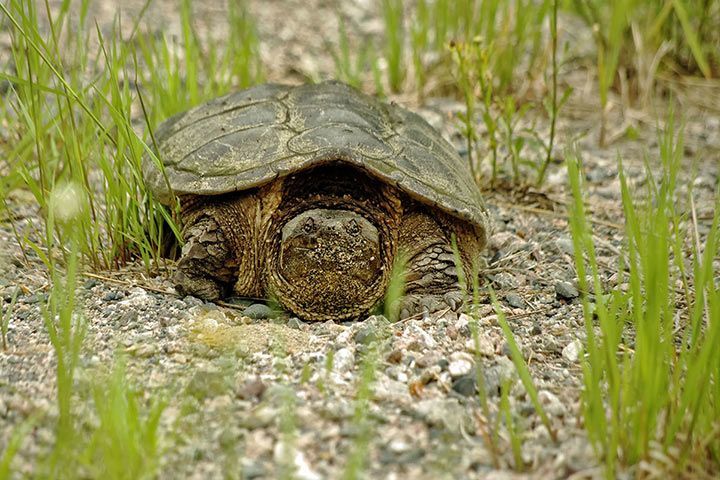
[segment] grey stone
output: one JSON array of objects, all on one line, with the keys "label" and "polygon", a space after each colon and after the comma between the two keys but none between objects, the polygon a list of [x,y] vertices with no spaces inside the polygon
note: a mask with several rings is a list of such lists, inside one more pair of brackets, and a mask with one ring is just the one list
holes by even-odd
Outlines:
[{"label": "grey stone", "polygon": [[242,467],[241,474],[243,480],[250,480],[258,478],[262,478],[267,476],[267,472],[261,462],[257,461],[248,461],[248,463],[244,463]]},{"label": "grey stone", "polygon": [[558,281],[555,286],[556,295],[560,298],[568,300],[571,300],[578,297],[579,293],[577,289],[570,283],[565,281]]},{"label": "grey stone", "polygon": [[417,403],[415,407],[416,412],[430,425],[438,427],[444,427],[451,431],[458,431],[463,424],[464,410],[457,399],[451,398],[440,398],[434,399],[423,400]]},{"label": "grey stone", "polygon": [[249,306],[243,310],[242,315],[254,319],[268,319],[274,317],[272,309],[264,304],[256,303]]},{"label": "grey stone", "polygon": [[183,298],[183,302],[189,307],[197,307],[203,305],[203,301],[200,299],[196,297],[192,296],[187,296]]},{"label": "grey stone", "polygon": [[526,302],[519,295],[515,293],[508,293],[505,298],[507,302],[511,307],[518,308],[523,308],[526,306]]},{"label": "grey stone", "polygon": [[304,324],[300,319],[296,317],[293,317],[288,320],[287,325],[291,328],[295,329],[300,330]]},{"label": "grey stone", "polygon": [[376,329],[372,324],[367,326],[363,327],[355,334],[354,339],[355,343],[366,345],[375,341],[377,337]]},{"label": "grey stone", "polygon": [[436,364],[440,361],[441,358],[439,353],[431,351],[419,357],[416,361],[416,365],[421,368],[426,368]]},{"label": "grey stone", "polygon": [[236,420],[239,427],[246,428],[251,430],[259,428],[263,428],[268,426],[274,424],[278,417],[279,417],[280,411],[267,405],[260,404],[260,406],[236,417]]},{"label": "grey stone", "polygon": [[459,377],[453,381],[452,386],[453,390],[461,395],[466,396],[474,396],[477,392],[477,382],[476,375],[475,371],[471,371],[469,374]]},{"label": "grey stone", "polygon": [[114,290],[105,294],[102,299],[104,301],[115,301],[124,298],[124,293],[119,291]]},{"label": "grey stone", "polygon": [[502,384],[507,380],[512,378],[516,373],[515,367],[512,361],[508,358],[504,356],[500,356],[496,358],[496,364],[484,370],[484,374],[485,388],[488,395],[499,395]]},{"label": "grey stone", "polygon": [[579,358],[579,354],[582,348],[580,341],[576,339],[571,342],[563,348],[562,353],[563,358],[565,358],[568,362],[573,363],[577,362],[578,358]]},{"label": "grey stone", "polygon": [[6,302],[11,302],[15,297],[16,301],[22,294],[22,290],[18,287],[9,287],[4,290],[2,294],[2,299]]},{"label": "grey stone", "polygon": [[237,397],[243,400],[251,400],[260,398],[266,390],[267,386],[263,382],[260,377],[253,377],[255,378],[250,378],[239,381],[236,387],[236,393]]},{"label": "grey stone", "polygon": [[558,250],[569,255],[574,255],[574,246],[571,238],[567,237],[559,237],[555,242],[556,246]]},{"label": "grey stone", "polygon": [[28,304],[42,303],[46,302],[48,297],[47,294],[41,293],[36,293],[25,299],[25,303]]}]

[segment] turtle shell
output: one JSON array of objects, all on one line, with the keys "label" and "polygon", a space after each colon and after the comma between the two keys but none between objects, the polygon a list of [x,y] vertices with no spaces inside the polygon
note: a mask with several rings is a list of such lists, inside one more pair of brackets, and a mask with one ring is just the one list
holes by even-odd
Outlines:
[{"label": "turtle shell", "polygon": [[212,100],[188,111],[174,116],[162,123],[155,133],[160,157],[165,167],[164,175],[155,163],[146,157],[143,168],[147,185],[161,201],[169,203],[173,195],[214,195],[258,187],[280,177],[299,172],[311,167],[334,162],[343,162],[361,168],[380,180],[396,186],[414,198],[485,229],[487,217],[480,191],[473,179],[467,162],[421,117],[394,104],[383,103],[342,83],[333,81],[299,86],[267,84],[254,87]]}]

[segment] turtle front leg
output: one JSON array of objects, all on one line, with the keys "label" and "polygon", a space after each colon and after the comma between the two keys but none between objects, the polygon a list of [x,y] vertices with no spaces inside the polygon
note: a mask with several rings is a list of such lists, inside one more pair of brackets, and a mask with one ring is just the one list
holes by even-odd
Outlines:
[{"label": "turtle front leg", "polygon": [[399,238],[399,249],[407,255],[405,295],[400,304],[400,319],[426,312],[430,313],[447,308],[457,310],[462,306],[465,295],[461,288],[452,245],[452,233],[460,236],[457,240],[466,280],[472,269],[468,263],[474,260],[473,255],[480,250],[464,230],[456,225],[456,221],[446,219],[436,213],[430,215],[424,208],[418,208],[404,216]]},{"label": "turtle front leg", "polygon": [[173,278],[176,288],[181,295],[190,295],[211,301],[225,297],[231,292],[237,276],[238,266],[237,250],[232,240],[233,232],[227,227],[227,218],[232,212],[230,205],[222,203],[211,203],[193,208],[196,213],[187,215],[183,234],[185,242],[176,272]]}]

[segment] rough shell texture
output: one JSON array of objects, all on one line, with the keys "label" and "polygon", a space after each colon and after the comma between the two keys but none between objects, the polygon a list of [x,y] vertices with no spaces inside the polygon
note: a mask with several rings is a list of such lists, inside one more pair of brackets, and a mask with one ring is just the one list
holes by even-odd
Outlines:
[{"label": "rough shell texture", "polygon": [[191,194],[213,195],[257,187],[280,177],[317,165],[339,161],[361,167],[377,178],[395,185],[419,201],[435,206],[484,228],[486,224],[486,212],[480,192],[473,180],[467,162],[422,118],[396,105],[383,103],[339,82],[327,82],[319,84],[296,86],[266,84],[218,98],[169,119],[158,127],[156,136],[165,170],[167,182],[154,162],[146,159],[143,171],[148,185],[162,201],[169,202],[172,190],[176,195]]}]

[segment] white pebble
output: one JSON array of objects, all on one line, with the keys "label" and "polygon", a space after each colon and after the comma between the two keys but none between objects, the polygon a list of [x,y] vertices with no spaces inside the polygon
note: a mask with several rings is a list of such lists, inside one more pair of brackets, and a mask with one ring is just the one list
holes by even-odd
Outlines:
[{"label": "white pebble", "polygon": [[575,339],[563,348],[562,353],[563,358],[572,363],[577,362],[582,346],[579,340]]},{"label": "white pebble", "polygon": [[338,373],[343,373],[348,371],[354,367],[355,360],[353,351],[348,348],[341,348],[335,352],[333,359],[333,370]]},{"label": "white pebble", "polygon": [[283,462],[291,461],[295,471],[293,473],[292,477],[302,480],[320,480],[321,476],[313,470],[302,452],[295,449],[283,442],[276,442],[273,453],[275,464],[279,464]]},{"label": "white pebble", "polygon": [[466,327],[472,322],[472,318],[466,314],[462,313],[459,317],[458,320],[455,325],[455,328],[459,331],[465,327]]},{"label": "white pebble", "polygon": [[339,334],[337,336],[335,340],[337,345],[338,344],[340,345],[345,344],[349,344],[351,338],[352,338],[354,331],[350,328],[345,328],[345,330]]},{"label": "white pebble", "polygon": [[[456,378],[467,374],[471,371],[473,366],[472,359],[469,355],[463,352],[455,352],[451,357],[448,367],[448,371],[452,377]],[[463,354],[461,355],[457,355],[458,354]],[[462,356],[465,355],[468,357]]]}]

